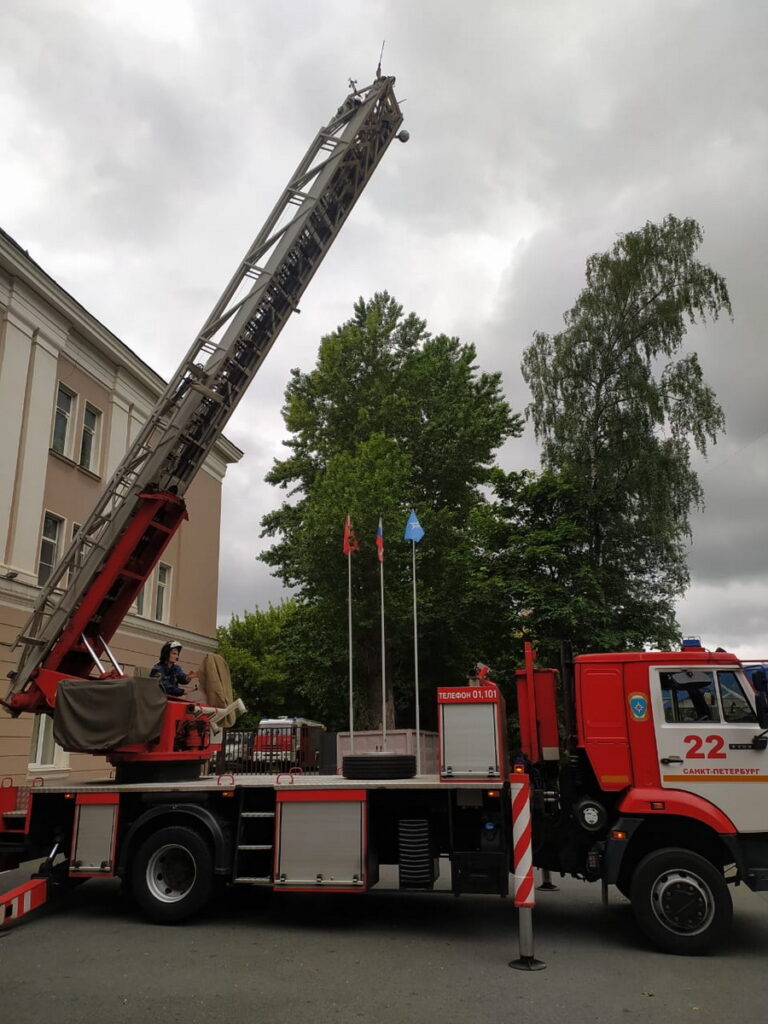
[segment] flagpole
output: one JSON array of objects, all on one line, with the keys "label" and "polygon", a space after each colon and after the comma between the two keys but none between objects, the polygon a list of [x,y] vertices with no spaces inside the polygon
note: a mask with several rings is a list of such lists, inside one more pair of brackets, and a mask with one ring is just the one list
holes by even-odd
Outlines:
[{"label": "flagpole", "polygon": [[348,513],[345,519],[343,541],[343,551],[348,560],[348,634],[349,656],[349,718],[350,752],[354,754],[353,670],[353,645],[352,622],[352,583],[351,560],[353,554],[359,546],[352,525],[351,518]]},{"label": "flagpole", "polygon": [[387,725],[386,702],[386,680],[385,657],[385,627],[384,604],[384,579],[383,558],[380,562],[380,581],[381,603],[381,661],[382,683],[382,729],[383,749],[387,750]]},{"label": "flagpole", "polygon": [[348,562],[348,634],[349,656],[349,720],[350,742],[350,752],[354,755],[354,727],[353,704],[353,652],[352,629],[352,585],[351,562],[352,552],[350,551],[347,556]]},{"label": "flagpole", "polygon": [[421,775],[421,741],[420,718],[419,673],[418,648],[417,590],[416,575],[416,544],[424,537],[424,531],[419,522],[415,510],[413,508],[405,527],[404,540],[410,540],[412,544],[413,615],[414,643],[414,672],[415,706],[416,756],[416,774]]},{"label": "flagpole", "polygon": [[412,540],[412,565],[413,587],[413,610],[414,632],[414,667],[415,689],[415,716],[416,738],[416,772],[417,776],[421,775],[421,743],[420,720],[419,685],[418,651],[417,604],[416,575],[416,560],[415,555],[416,543]]}]

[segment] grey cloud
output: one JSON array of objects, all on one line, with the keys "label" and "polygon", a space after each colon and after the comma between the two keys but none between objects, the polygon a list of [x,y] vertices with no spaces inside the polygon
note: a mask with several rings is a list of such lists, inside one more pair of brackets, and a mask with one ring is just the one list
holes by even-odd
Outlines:
[{"label": "grey cloud", "polygon": [[[1,222],[48,272],[163,375],[172,373],[313,136],[343,98],[349,76],[368,84],[386,38],[383,72],[396,75],[411,141],[388,152],[326,261],[228,427],[246,455],[225,481],[220,614],[276,599],[280,588],[256,558],[260,517],[283,497],[262,482],[283,434],[280,406],[291,366],[312,367],[320,338],[350,316],[356,298],[385,288],[439,331],[476,343],[481,369],[502,371],[510,403],[520,411],[529,399],[518,365],[534,330],[557,331],[582,285],[586,256],[610,246],[618,234],[670,213],[697,218],[706,230],[703,257],[729,280],[735,318],[692,330],[688,337],[727,413],[728,435],[701,468],[708,509],[694,519],[691,593],[681,605],[681,625],[746,642],[766,634],[755,605],[762,605],[768,532],[761,519],[768,463],[758,439],[766,435],[764,250],[767,231],[768,113],[765,96],[767,13],[762,5],[590,0],[533,5],[497,0],[471,5],[453,0],[420,0],[419,4],[365,0],[299,0],[289,5],[245,2],[176,4],[177,33],[166,10],[141,1],[113,9],[92,0],[5,1],[0,12],[5,59],[0,75],[9,158],[0,165]],[[529,430],[500,453],[507,468],[537,465],[537,448]]]}]

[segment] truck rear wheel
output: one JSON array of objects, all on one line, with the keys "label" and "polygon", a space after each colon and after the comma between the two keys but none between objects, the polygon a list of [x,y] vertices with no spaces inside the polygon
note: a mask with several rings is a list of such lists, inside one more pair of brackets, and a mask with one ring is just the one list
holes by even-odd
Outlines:
[{"label": "truck rear wheel", "polygon": [[632,877],[630,896],[635,917],[640,929],[663,951],[677,954],[694,955],[706,952],[721,938],[730,925],[732,916],[732,901],[723,875],[710,861],[696,853],[680,848],[665,848],[649,854],[640,861]]},{"label": "truck rear wheel", "polygon": [[148,836],[137,851],[130,873],[130,887],[134,897],[145,916],[157,923],[177,923],[199,912],[209,900],[213,887],[213,860],[209,846],[199,833],[190,828],[182,826],[167,826]]}]

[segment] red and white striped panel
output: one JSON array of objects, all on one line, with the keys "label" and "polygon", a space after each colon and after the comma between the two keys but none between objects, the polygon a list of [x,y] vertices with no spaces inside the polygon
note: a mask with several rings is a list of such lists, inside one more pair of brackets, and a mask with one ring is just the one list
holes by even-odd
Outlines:
[{"label": "red and white striped panel", "polygon": [[34,879],[0,896],[0,927],[18,919],[43,905],[47,898],[47,879]]},{"label": "red and white striped panel", "polygon": [[512,773],[510,777],[512,800],[512,819],[514,882],[514,906],[519,907],[533,907],[535,903],[534,878],[532,859],[532,841],[530,803],[530,784],[528,774]]}]

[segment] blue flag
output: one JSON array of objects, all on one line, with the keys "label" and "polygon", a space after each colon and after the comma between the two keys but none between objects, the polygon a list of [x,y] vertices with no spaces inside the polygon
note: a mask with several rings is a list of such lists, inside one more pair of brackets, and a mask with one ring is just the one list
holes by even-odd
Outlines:
[{"label": "blue flag", "polygon": [[404,540],[418,543],[423,538],[425,531],[421,526],[414,510],[412,511],[406,525],[404,536]]}]

